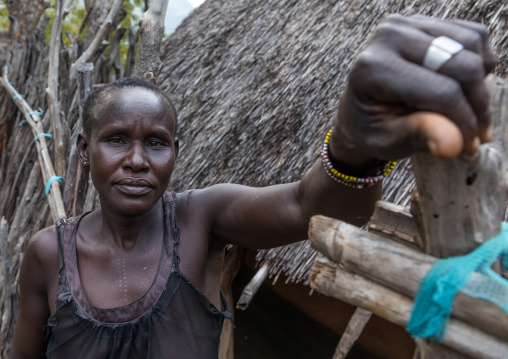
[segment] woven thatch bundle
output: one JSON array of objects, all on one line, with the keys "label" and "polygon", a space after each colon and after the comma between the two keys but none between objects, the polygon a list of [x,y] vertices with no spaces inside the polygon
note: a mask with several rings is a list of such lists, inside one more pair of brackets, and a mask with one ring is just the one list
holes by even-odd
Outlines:
[{"label": "woven thatch bundle", "polygon": [[[508,72],[508,4],[503,0],[451,0],[447,2],[394,0],[311,1],[307,0],[209,0],[190,15],[167,41],[163,49],[164,68],[158,83],[171,97],[180,113],[179,137],[182,141],[181,153],[173,181],[173,188],[177,190],[202,187],[223,182],[230,182],[261,186],[298,180],[317,158],[319,145],[337,110],[339,95],[345,84],[349,66],[369,35],[383,18],[391,13],[413,14],[420,13],[445,18],[469,19],[487,24],[492,31],[492,42],[501,59],[496,73],[504,77]],[[316,254],[305,242],[268,251],[260,251],[257,259],[272,260],[272,274],[286,273],[292,281],[305,281]],[[390,179],[385,188],[385,198],[400,204],[407,204],[412,181],[407,162]]]}]

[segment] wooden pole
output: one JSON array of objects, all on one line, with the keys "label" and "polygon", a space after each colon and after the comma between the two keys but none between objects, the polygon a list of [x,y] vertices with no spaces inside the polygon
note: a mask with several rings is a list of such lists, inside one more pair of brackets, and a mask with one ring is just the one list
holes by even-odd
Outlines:
[{"label": "wooden pole", "polygon": [[[48,149],[46,137],[38,135],[44,132],[39,113],[33,110],[30,106],[9,81],[8,76],[8,68],[4,65],[2,72],[2,76],[0,79],[0,83],[12,99],[21,112],[23,113],[23,117],[27,122],[32,130],[33,136],[38,139],[35,143],[44,183],[46,184],[50,178],[56,175]],[[59,183],[55,180],[51,185],[48,200],[51,210],[52,218],[55,221],[66,216]]]},{"label": "wooden pole", "polygon": [[415,155],[411,158],[418,190],[418,194],[412,206],[412,211],[419,229],[419,238],[417,242],[424,252],[441,258],[468,253],[487,240],[494,237],[500,232],[501,224],[507,201],[508,187],[503,155],[496,149],[489,145],[482,145],[477,153],[472,156],[463,155],[458,158],[444,160],[425,153]]},{"label": "wooden pole", "polygon": [[64,144],[62,122],[60,114],[60,110],[58,94],[60,59],[60,51],[61,37],[63,18],[63,0],[55,0],[55,13],[51,36],[49,55],[49,62],[48,85],[46,89],[46,94],[51,125],[52,134],[52,138],[54,145],[54,162],[55,171],[61,175],[65,167],[64,158]]}]

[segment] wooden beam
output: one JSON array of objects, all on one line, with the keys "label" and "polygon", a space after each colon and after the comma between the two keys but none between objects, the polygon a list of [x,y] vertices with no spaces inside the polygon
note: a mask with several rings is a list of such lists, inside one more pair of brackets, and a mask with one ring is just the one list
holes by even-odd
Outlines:
[{"label": "wooden beam", "polygon": [[[327,258],[318,258],[315,263],[311,273],[311,287],[320,292],[367,310],[398,325],[405,327],[409,319],[413,302],[410,298],[396,292],[357,274],[352,274]],[[443,344],[465,355],[476,358],[495,359],[505,359],[508,352],[508,344],[500,339],[452,318],[449,323],[444,337]]]},{"label": "wooden beam", "polygon": [[[232,290],[232,283],[240,268],[246,249],[234,245],[227,253],[225,257],[223,268],[221,275],[221,287],[229,304],[232,315],[234,315],[234,307],[233,309],[234,300]],[[233,323],[227,319],[223,324],[223,328],[221,333],[219,351],[219,359],[234,359],[234,332]]]},{"label": "wooden beam", "polygon": [[417,237],[417,227],[409,207],[404,207],[388,202],[379,200],[376,204],[374,212],[368,224],[369,231],[374,231],[390,237],[393,241],[399,239],[401,243],[410,246],[415,246],[415,237]]},{"label": "wooden beam", "polygon": [[[359,274],[400,293],[411,298],[415,297],[422,279],[436,261],[435,258],[408,247],[375,234],[364,231],[359,228],[342,221],[322,216],[316,216],[311,219],[309,232],[311,246],[353,273]],[[494,303],[481,299],[471,297],[459,291],[456,296],[453,307],[452,316],[502,338],[508,341],[508,314]],[[480,274],[474,273],[474,277],[481,278]]]}]

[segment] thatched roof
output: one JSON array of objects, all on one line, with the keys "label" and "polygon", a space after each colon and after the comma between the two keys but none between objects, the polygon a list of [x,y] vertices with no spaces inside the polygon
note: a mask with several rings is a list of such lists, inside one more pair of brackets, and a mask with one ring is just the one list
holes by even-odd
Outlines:
[{"label": "thatched roof", "polygon": [[[507,77],[508,73],[508,6],[504,0],[451,0],[447,2],[394,0],[313,1],[309,0],[208,0],[191,14],[165,43],[163,49],[164,67],[159,79],[160,86],[173,99],[180,114],[179,136],[183,142],[172,187],[177,190],[202,187],[223,182],[230,182],[261,186],[298,180],[318,157],[319,145],[337,110],[339,95],[344,86],[350,64],[372,31],[387,14],[398,12],[404,14],[422,13],[439,17],[475,20],[487,24],[493,33],[492,42],[501,58],[496,74]],[[304,242],[277,249],[259,252],[259,260],[272,260],[272,274],[286,273],[292,281],[306,281],[316,253]],[[391,176],[385,188],[385,198],[400,204],[406,204],[413,184],[407,162]]]}]

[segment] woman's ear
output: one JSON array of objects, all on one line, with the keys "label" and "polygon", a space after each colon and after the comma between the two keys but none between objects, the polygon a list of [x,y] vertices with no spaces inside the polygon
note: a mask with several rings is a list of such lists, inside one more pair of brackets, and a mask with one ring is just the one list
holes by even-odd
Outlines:
[{"label": "woman's ear", "polygon": [[76,144],[78,151],[78,155],[80,159],[80,160],[84,166],[88,166],[89,164],[88,142],[88,141],[85,135],[86,134],[80,133],[79,132]]}]

